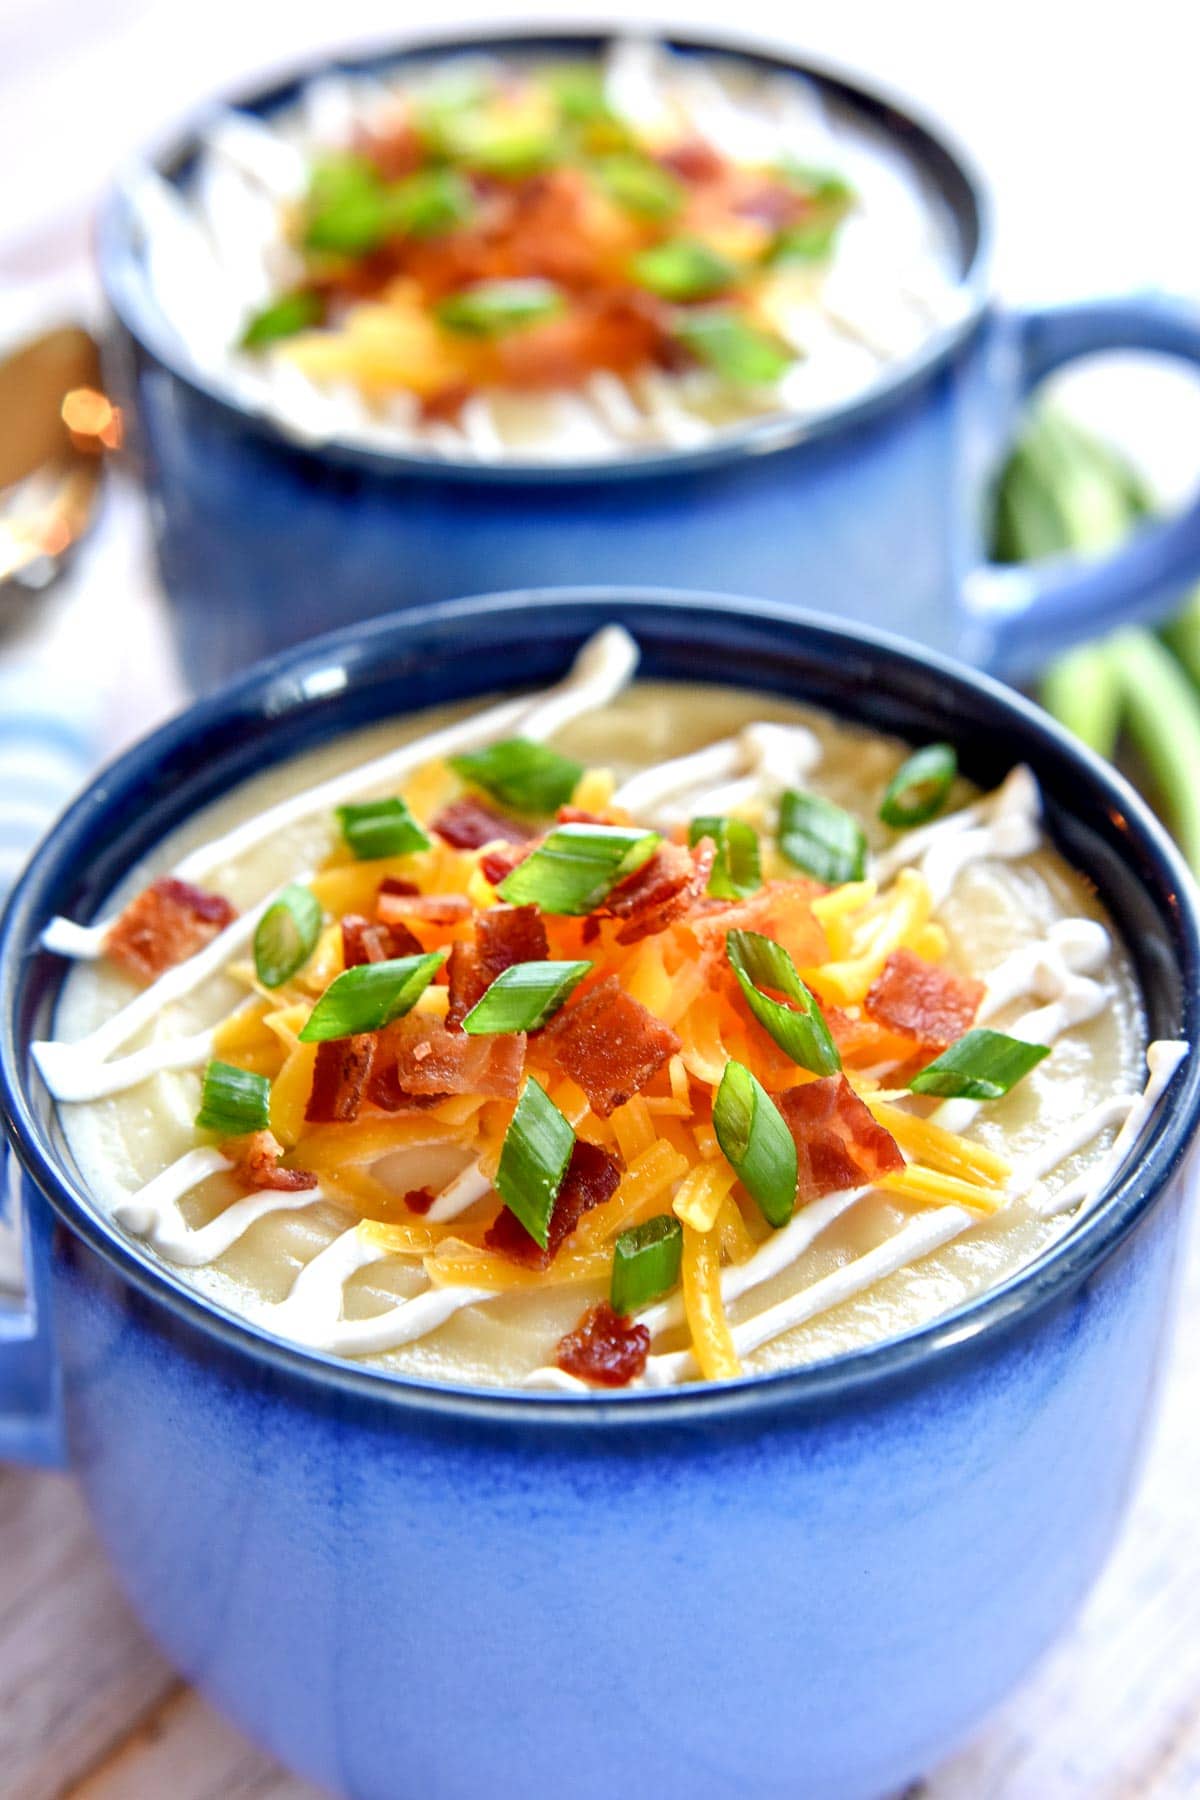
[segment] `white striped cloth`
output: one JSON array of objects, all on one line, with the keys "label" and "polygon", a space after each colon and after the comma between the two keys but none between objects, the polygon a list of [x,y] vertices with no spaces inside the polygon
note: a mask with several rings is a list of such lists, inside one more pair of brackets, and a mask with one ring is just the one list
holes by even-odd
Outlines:
[{"label": "white striped cloth", "polygon": [[0,670],[0,898],[4,898],[44,833],[83,784],[98,755],[93,739],[95,721],[81,722],[77,711],[49,694],[30,668]]}]

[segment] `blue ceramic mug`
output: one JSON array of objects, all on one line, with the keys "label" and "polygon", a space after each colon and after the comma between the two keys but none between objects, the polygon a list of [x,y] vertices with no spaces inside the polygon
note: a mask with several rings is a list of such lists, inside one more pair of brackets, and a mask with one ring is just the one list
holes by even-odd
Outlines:
[{"label": "blue ceramic mug", "polygon": [[956,742],[967,774],[987,786],[1025,759],[1043,784],[1049,830],[1067,858],[1094,881],[1136,960],[1151,1036],[1200,1039],[1200,924],[1191,883],[1165,834],[1127,784],[1016,695],[933,656],[774,605],[684,594],[564,592],[419,608],[284,654],[173,721],[109,769],[57,825],[23,880],[0,928],[0,1093],[27,1213],[31,1314],[9,1320],[0,1343],[0,1453],[72,1466],[129,1600],[182,1672],[263,1745],[311,1779],[358,1800],[469,1800],[519,1790],[550,1800],[609,1800],[615,1782],[694,1800],[876,1800],[945,1757],[1013,1685],[1073,1613],[1113,1540],[1146,1432],[1169,1311],[1188,1155],[1200,1121],[1200,1060],[1189,1057],[1107,1198],[1046,1254],[981,1298],[903,1338],[809,1367],[717,1386],[591,1399],[430,1385],[303,1351],[212,1305],[105,1221],[73,1165],[28,1062],[29,1040],[47,1034],[63,969],[37,947],[49,916],[94,917],[127,869],[195,809],[264,766],[396,712],[558,677],[585,636],[615,618],[638,637],[649,677],[724,681],[810,700],[880,729]]},{"label": "blue ceramic mug", "polygon": [[[1200,315],[1181,304],[1147,296],[1021,313],[997,310],[990,298],[988,201],[975,176],[942,139],[887,100],[788,59],[744,50],[756,69],[802,71],[836,106],[879,130],[940,197],[953,226],[964,303],[958,324],[933,335],[915,357],[891,366],[862,397],[807,423],[781,418],[725,435],[711,447],[580,465],[506,466],[302,442],[222,389],[194,366],[158,310],[146,278],[144,242],[126,189],[113,193],[99,223],[100,266],[117,324],[113,377],[136,417],[138,453],[184,672],[202,690],[271,650],[378,612],[489,589],[576,582],[649,583],[746,593],[886,627],[1011,677],[1025,673],[1073,640],[1161,605],[1200,572],[1200,505],[1096,566],[1014,571],[987,567],[982,538],[987,486],[1026,395],[1045,375],[1074,359],[1111,348],[1148,350],[1200,364]],[[519,35],[486,41],[458,38],[336,66],[358,71],[440,58],[467,45],[569,54],[600,49],[603,38]],[[155,160],[168,178],[185,184],[198,141],[191,129],[172,139]],[[312,71],[235,102],[265,116],[294,99]],[[670,39],[678,50],[703,57],[722,45]]]}]

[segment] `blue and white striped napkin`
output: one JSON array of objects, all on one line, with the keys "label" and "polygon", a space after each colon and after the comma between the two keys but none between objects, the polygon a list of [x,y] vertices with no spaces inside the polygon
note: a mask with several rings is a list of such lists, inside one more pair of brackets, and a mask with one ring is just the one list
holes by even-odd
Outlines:
[{"label": "blue and white striped napkin", "polygon": [[35,668],[0,669],[0,899],[5,898],[41,837],[84,783],[97,758],[93,719],[80,719],[77,707],[57,698]]}]

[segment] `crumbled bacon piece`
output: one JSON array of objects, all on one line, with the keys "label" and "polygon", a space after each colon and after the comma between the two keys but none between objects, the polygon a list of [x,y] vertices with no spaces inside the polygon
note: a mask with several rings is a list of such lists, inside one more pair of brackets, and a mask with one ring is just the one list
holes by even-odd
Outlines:
[{"label": "crumbled bacon piece", "polygon": [[[516,1098],[524,1063],[525,1035],[520,1033],[474,1037],[448,1030],[440,1020],[410,1013],[384,1029],[379,1035],[377,1062],[381,1083],[386,1073],[386,1085],[377,1089],[398,1097],[400,1105],[405,1098],[465,1094],[487,1098]],[[381,1105],[376,1086],[373,1082],[371,1098]]]},{"label": "crumbled bacon piece", "polygon": [[384,891],[381,884],[376,906],[377,918],[388,925],[402,924],[411,919],[439,926],[455,925],[466,921],[472,913],[471,903],[465,896],[452,894],[427,896],[419,894],[413,895]]},{"label": "crumbled bacon piece", "polygon": [[421,420],[427,423],[442,422],[456,423],[463,407],[476,391],[466,380],[457,380],[448,383],[435,391],[420,398],[419,409]]},{"label": "crumbled bacon piece", "polygon": [[840,1073],[788,1089],[776,1102],[798,1147],[798,1203],[803,1206],[825,1194],[869,1184],[904,1166],[903,1156],[893,1137],[878,1122]]},{"label": "crumbled bacon piece", "polygon": [[676,1033],[622,989],[616,977],[609,977],[553,1019],[546,1031],[554,1038],[559,1067],[573,1078],[584,1091],[596,1115],[605,1119],[644,1087],[681,1045]]},{"label": "crumbled bacon piece", "polygon": [[526,857],[535,846],[536,840],[519,845],[496,846],[480,858],[480,869],[486,880],[494,887],[498,887]]},{"label": "crumbled bacon piece", "polygon": [[366,1033],[319,1043],[314,1066],[313,1080],[305,1112],[306,1121],[312,1123],[349,1123],[357,1118],[374,1063],[377,1041],[375,1034]]},{"label": "crumbled bacon piece", "polygon": [[449,984],[448,1026],[455,1029],[495,979],[508,968],[520,962],[545,960],[549,954],[548,938],[536,905],[516,907],[494,907],[482,912],[476,917],[474,946],[459,942],[453,946],[447,967]]},{"label": "crumbled bacon piece", "polygon": [[190,957],[211,941],[237,917],[236,909],[223,897],[173,877],[161,877],[130,901],[108,932],[105,942],[106,955],[132,975],[149,982],[166,970]]},{"label": "crumbled bacon piece", "polygon": [[409,880],[393,876],[386,876],[379,882],[377,889],[377,902],[382,895],[405,896],[418,896],[421,891],[417,884]]},{"label": "crumbled bacon piece", "polygon": [[404,1197],[405,1204],[408,1210],[420,1216],[427,1214],[431,1208],[437,1196],[433,1190],[427,1187],[408,1191]]},{"label": "crumbled bacon piece", "polygon": [[612,819],[607,815],[569,804],[563,804],[556,811],[556,822],[560,824],[575,824],[606,825],[612,823]]},{"label": "crumbled bacon piece", "polygon": [[418,938],[403,924],[390,925],[371,921],[361,915],[347,914],[341,923],[344,968],[348,969],[366,964],[421,954],[424,948]]},{"label": "crumbled bacon piece", "polygon": [[876,1022],[917,1039],[923,1048],[940,1051],[963,1035],[972,1025],[985,990],[982,982],[960,976],[928,962],[907,949],[892,952],[866,997],[863,1010]]},{"label": "crumbled bacon piece", "polygon": [[223,1153],[233,1161],[237,1178],[253,1189],[292,1192],[309,1190],[317,1186],[317,1174],[303,1169],[288,1169],[281,1165],[282,1147],[269,1130],[262,1130],[234,1140],[222,1146]]},{"label": "crumbled bacon piece", "polygon": [[487,1247],[527,1266],[543,1269],[547,1268],[584,1213],[610,1199],[620,1183],[621,1171],[618,1161],[603,1149],[583,1139],[577,1139],[549,1220],[547,1248],[543,1249],[508,1208],[503,1208],[484,1238]]},{"label": "crumbled bacon piece", "polygon": [[496,842],[524,844],[535,834],[529,827],[498,812],[473,796],[464,796],[451,802],[432,820],[430,829],[455,848],[474,849]]},{"label": "crumbled bacon piece", "polygon": [[704,139],[697,137],[685,141],[663,151],[657,159],[662,166],[685,182],[698,184],[714,180],[722,175],[725,165],[720,153]]},{"label": "crumbled bacon piece", "polygon": [[711,838],[704,838],[692,849],[668,841],[659,846],[645,864],[613,889],[605,904],[606,912],[627,922],[617,934],[617,941],[625,945],[658,933],[684,916],[695,901],[705,893],[717,849]]},{"label": "crumbled bacon piece", "polygon": [[598,1385],[615,1388],[624,1386],[644,1371],[649,1351],[651,1338],[648,1328],[617,1315],[605,1300],[589,1310],[575,1330],[560,1339],[556,1354],[557,1366],[565,1372]]}]

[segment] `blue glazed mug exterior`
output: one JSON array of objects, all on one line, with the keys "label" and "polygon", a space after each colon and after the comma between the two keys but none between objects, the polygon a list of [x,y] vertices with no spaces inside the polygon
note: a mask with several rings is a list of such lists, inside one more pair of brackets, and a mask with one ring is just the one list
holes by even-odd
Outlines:
[{"label": "blue glazed mug exterior", "polygon": [[557,1396],[474,1392],[372,1373],[279,1343],[208,1303],[105,1225],[73,1168],[28,1065],[28,1041],[47,1027],[62,970],[35,946],[50,913],[93,916],[122,872],[192,810],[258,768],[396,711],[553,677],[600,622],[620,618],[640,640],[647,675],[735,682],[821,702],[880,729],[955,740],[969,775],[990,784],[1023,758],[1041,779],[1051,834],[1103,895],[1135,957],[1152,1035],[1200,1036],[1200,953],[1194,897],[1177,855],[1135,794],[1024,702],[990,682],[874,634],[841,630],[772,605],[700,596],[575,592],[459,603],[383,620],[282,656],[166,727],[110,769],[58,825],[16,892],[0,931],[0,1097],[23,1174],[32,1308],[0,1337],[0,1453],[71,1463],[128,1597],[178,1667],[256,1739],[306,1776],[357,1800],[467,1800],[516,1788],[554,1800],[607,1800],[615,1780],[699,1800],[878,1800],[946,1756],[1018,1679],[1074,1611],[1109,1547],[1127,1498],[1154,1399],[1187,1171],[1200,1113],[1200,1073],[1190,1057],[1108,1200],[1051,1252],[988,1295],[909,1337],[802,1370],[701,1389],[574,1402]]},{"label": "blue glazed mug exterior", "polygon": [[[892,138],[937,192],[954,229],[962,270],[963,316],[857,400],[807,424],[785,419],[754,425],[705,450],[663,453],[588,466],[494,466],[307,443],[225,396],[191,365],[148,293],[138,226],[126,189],[118,186],[100,220],[101,275],[117,321],[112,376],[136,418],[139,466],[149,494],[158,554],[185,677],[202,691],[273,650],[352,620],[483,590],[580,582],[654,584],[745,593],[884,627],[1009,676],[1027,672],[1072,640],[1161,605],[1200,571],[1200,506],[1096,567],[1013,572],[987,567],[982,549],[987,486],[1022,399],[1041,377],[1074,358],[1113,348],[1147,349],[1200,364],[1200,316],[1182,304],[1146,296],[1026,313],[999,312],[989,304],[987,196],[957,153],[896,105],[819,71],[804,69],[833,102]],[[482,44],[577,52],[603,42],[593,35],[551,38],[523,34]],[[189,131],[162,151],[157,165],[173,179],[187,178],[197,137]],[[236,103],[267,114],[296,95],[297,78]],[[456,38],[404,54],[432,59],[479,40]],[[760,68],[797,69],[791,60],[743,49]],[[395,64],[396,53],[337,65],[359,69]],[[672,39],[687,54],[721,47]]]}]

